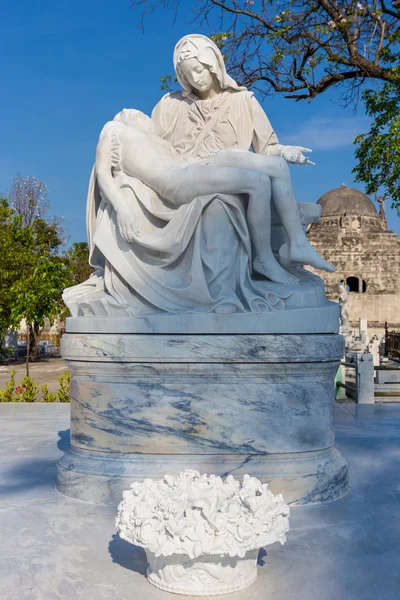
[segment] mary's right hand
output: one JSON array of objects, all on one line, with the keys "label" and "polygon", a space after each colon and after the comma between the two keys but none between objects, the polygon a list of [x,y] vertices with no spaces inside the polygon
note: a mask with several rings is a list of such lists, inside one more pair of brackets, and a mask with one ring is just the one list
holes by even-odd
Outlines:
[{"label": "mary's right hand", "polygon": [[315,163],[310,160],[305,154],[313,152],[311,149],[300,146],[286,146],[282,152],[281,155],[287,162],[295,164],[306,165],[310,165],[315,166]]}]

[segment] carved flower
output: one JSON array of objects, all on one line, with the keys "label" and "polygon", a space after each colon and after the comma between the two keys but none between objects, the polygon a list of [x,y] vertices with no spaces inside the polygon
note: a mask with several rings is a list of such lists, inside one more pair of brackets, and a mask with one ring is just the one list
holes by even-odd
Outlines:
[{"label": "carved flower", "polygon": [[129,498],[130,494],[130,493],[133,493],[136,497],[140,492],[142,487],[140,483],[136,481],[130,487],[131,492],[128,490],[124,491],[122,495],[123,499]]},{"label": "carved flower", "polygon": [[175,546],[172,540],[162,537],[160,537],[158,541],[159,541],[159,545],[155,553],[156,556],[164,555],[165,556],[169,556],[175,552]]},{"label": "carved flower", "polygon": [[274,532],[276,535],[278,541],[283,545],[286,540],[286,533],[288,530],[288,524],[286,518],[281,515],[279,515],[276,519],[274,523]]},{"label": "carved flower", "polygon": [[225,512],[229,521],[233,522],[237,521],[240,517],[242,509],[242,506],[238,499],[235,499],[231,501],[225,507]]},{"label": "carved flower", "polygon": [[144,503],[143,503],[136,505],[134,511],[134,516],[138,519],[151,519],[153,515],[152,511],[150,506]]},{"label": "carved flower", "polygon": [[245,474],[243,478],[242,493],[257,492],[261,492],[263,489],[263,485],[257,478],[249,476],[250,475]]},{"label": "carved flower", "polygon": [[164,518],[168,520],[168,519],[173,518],[181,514],[182,514],[184,505],[182,501],[173,498],[171,499],[167,499],[164,505],[159,509],[162,509],[164,513]]},{"label": "carved flower", "polygon": [[208,519],[208,521],[212,526],[215,530],[221,532],[225,530],[228,524],[228,519],[227,515],[221,512],[217,512],[215,513],[210,515]]},{"label": "carved flower", "polygon": [[185,531],[186,527],[185,523],[182,521],[177,520],[179,519],[170,519],[166,525],[166,531],[167,531],[173,536],[181,536],[181,534]]},{"label": "carved flower", "polygon": [[215,475],[207,476],[191,470],[187,470],[176,476],[166,475],[162,480],[156,481],[149,479],[133,483],[130,489],[123,493],[123,498],[119,506],[116,524],[122,538],[145,548],[157,555],[167,556],[177,553],[183,553],[192,558],[205,554],[223,554],[243,557],[249,549],[254,549],[278,541],[284,544],[288,523],[289,509],[281,496],[274,496],[268,489],[267,484],[262,484],[258,479],[246,475],[241,483],[232,476],[228,476],[225,480]]},{"label": "carved flower", "polygon": [[248,523],[242,523],[244,524],[239,523],[236,527],[234,534],[235,539],[237,540],[244,545],[245,545],[254,534],[253,529],[246,524]]},{"label": "carved flower", "polygon": [[137,530],[136,534],[137,544],[146,547],[153,541],[154,533],[152,525],[150,522],[144,522]]}]

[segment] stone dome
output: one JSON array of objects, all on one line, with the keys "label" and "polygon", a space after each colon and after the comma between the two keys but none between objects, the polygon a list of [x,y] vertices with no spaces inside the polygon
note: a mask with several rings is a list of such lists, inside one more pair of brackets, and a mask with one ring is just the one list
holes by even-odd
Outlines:
[{"label": "stone dome", "polygon": [[343,184],[340,188],[333,189],[325,194],[317,201],[322,207],[322,217],[339,216],[349,215],[360,216],[378,217],[376,209],[372,201],[363,193],[355,189],[349,188]]}]

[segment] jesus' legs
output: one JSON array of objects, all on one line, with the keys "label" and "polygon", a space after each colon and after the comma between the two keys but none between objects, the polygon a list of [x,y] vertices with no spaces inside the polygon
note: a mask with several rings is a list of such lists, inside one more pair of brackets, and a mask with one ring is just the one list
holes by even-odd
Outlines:
[{"label": "jesus' legs", "polygon": [[297,202],[292,187],[289,168],[285,159],[281,158],[247,152],[236,152],[221,151],[216,154],[212,161],[212,165],[230,166],[245,169],[255,169],[267,174],[271,180],[273,202],[289,241],[289,259],[293,262],[309,265],[322,270],[333,272],[335,268],[322,258],[308,241],[303,230],[300,220]]},{"label": "jesus' legs", "polygon": [[[271,222],[270,207],[271,189],[270,178],[260,171],[247,169],[205,165],[198,165],[191,163],[190,168],[174,170],[170,177],[174,179],[174,188],[178,184],[181,194],[180,202],[189,203],[196,197],[215,193],[228,194],[247,194],[249,198],[247,213],[247,219],[251,238],[255,253],[253,268],[273,281],[286,284],[294,284],[298,282],[297,278],[289,273],[278,263],[273,254],[270,241],[271,233]],[[172,201],[175,198],[166,198]]]}]

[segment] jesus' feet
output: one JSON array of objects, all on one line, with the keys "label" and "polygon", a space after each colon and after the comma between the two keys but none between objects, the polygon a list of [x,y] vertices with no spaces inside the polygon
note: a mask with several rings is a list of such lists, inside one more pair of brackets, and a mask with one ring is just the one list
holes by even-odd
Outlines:
[{"label": "jesus' feet", "polygon": [[308,241],[305,238],[303,242],[297,243],[290,243],[288,250],[288,258],[293,263],[297,263],[301,265],[309,265],[319,270],[323,270],[329,272],[335,272],[336,268],[321,257],[318,253]]},{"label": "jesus' feet", "polygon": [[298,283],[299,279],[285,270],[276,260],[273,256],[270,259],[264,262],[257,259],[253,260],[253,267],[255,271],[263,275],[272,281],[277,283],[281,283],[287,285],[293,285]]}]

